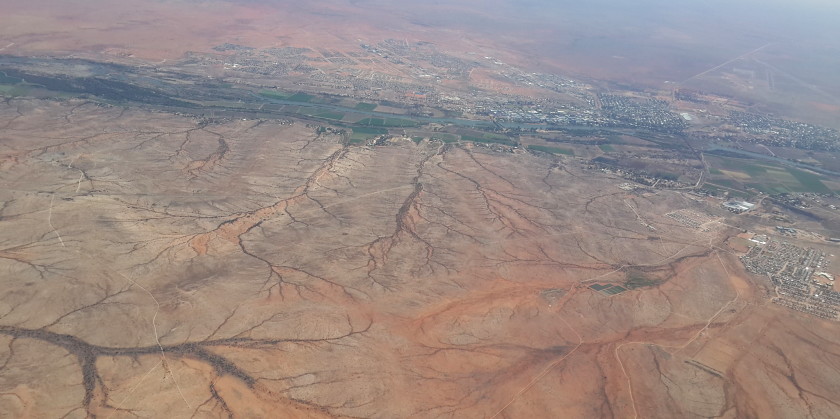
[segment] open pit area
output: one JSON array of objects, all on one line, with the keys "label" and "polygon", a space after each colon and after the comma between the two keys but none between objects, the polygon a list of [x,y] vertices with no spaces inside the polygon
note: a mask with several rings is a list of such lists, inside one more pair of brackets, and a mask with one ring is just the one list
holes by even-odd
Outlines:
[{"label": "open pit area", "polygon": [[836,323],[771,303],[772,282],[746,271],[727,239],[741,233],[718,203],[682,191],[620,188],[627,180],[609,173],[586,171],[574,157],[396,137],[378,146],[350,146],[344,136],[295,119],[204,118],[98,104],[78,99],[60,101],[20,98],[0,102],[0,412],[9,417],[120,418],[145,417],[405,417],[430,418],[629,417],[832,417],[840,407],[840,340]]}]

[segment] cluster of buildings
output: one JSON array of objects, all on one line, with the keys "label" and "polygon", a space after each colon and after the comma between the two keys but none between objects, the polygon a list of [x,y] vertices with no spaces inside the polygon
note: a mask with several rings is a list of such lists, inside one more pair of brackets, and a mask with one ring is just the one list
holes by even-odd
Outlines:
[{"label": "cluster of buildings", "polygon": [[[652,131],[671,134],[680,132],[687,127],[686,120],[679,114],[670,110],[664,101],[652,99],[640,99],[626,96],[602,95],[597,102],[591,97],[586,97],[582,91],[576,91],[580,98],[579,104],[549,100],[543,100],[538,102],[524,101],[520,98],[500,100],[480,100],[467,106],[463,110],[472,114],[490,116],[497,120],[521,123],[544,124],[558,126],[580,126],[614,128],[642,128]],[[567,94],[572,91],[571,87],[576,85],[560,83],[548,88],[556,91],[560,90],[559,86],[564,86]],[[539,79],[542,75],[531,73],[530,77]],[[544,87],[547,83],[533,83]]]},{"label": "cluster of buildings", "polygon": [[742,142],[750,142],[783,147],[792,147],[802,149],[828,151],[840,151],[840,131],[830,128],[818,126],[801,122],[791,121],[770,116],[737,111],[730,112],[729,122],[751,136],[747,138],[738,138]]},{"label": "cluster of buildings", "polygon": [[[467,60],[439,52],[431,44],[424,42],[410,43],[404,40],[387,39],[374,46],[364,44],[360,45],[362,49],[394,64],[407,67],[417,75],[426,75],[432,77],[438,77],[445,76],[449,78],[467,77],[471,70],[480,64],[475,60]],[[424,66],[419,63],[428,64],[431,66]]]},{"label": "cluster of buildings", "polygon": [[599,95],[601,108],[606,116],[624,126],[649,129],[655,131],[671,133],[681,132],[687,125],[686,119],[679,114],[670,110],[667,102],[657,99],[639,99],[617,95]]},{"label": "cluster of buildings", "polygon": [[[385,104],[389,102],[409,108],[412,115],[431,116],[441,110],[448,116],[491,119],[512,126],[544,125],[642,129],[665,134],[684,133],[692,118],[689,114],[674,112],[666,100],[628,95],[596,94],[590,85],[560,75],[525,71],[491,57],[473,56],[458,57],[440,51],[430,43],[388,39],[376,44],[361,44],[359,50],[345,51],[289,47],[257,49],[229,43],[214,47],[218,54],[191,54],[182,67],[225,69],[225,81],[247,80],[250,84],[277,87],[280,80],[287,88],[346,96]],[[723,131],[706,134],[713,139],[817,150],[840,151],[840,131],[833,129],[748,112],[732,111],[729,115],[717,117],[718,122],[737,128],[733,131]],[[533,98],[520,92],[536,88],[559,93],[556,98]],[[685,100],[700,95],[681,90],[674,97]],[[471,77],[475,70],[482,70],[492,77]]]},{"label": "cluster of buildings", "polygon": [[740,214],[754,209],[755,204],[744,201],[736,200],[730,200],[722,203],[722,207],[730,211],[731,212]]},{"label": "cluster of buildings", "polygon": [[793,237],[797,236],[798,232],[797,230],[792,228],[781,226],[776,226],[776,231],[785,236],[793,236]]},{"label": "cluster of buildings", "polygon": [[620,167],[615,163],[606,158],[598,157],[590,161],[586,168],[591,170],[596,169],[604,173],[620,176],[625,179],[651,188],[668,189],[686,189],[692,186],[675,179],[671,179],[640,171]]},{"label": "cluster of buildings", "polygon": [[741,261],[749,272],[768,276],[775,286],[778,297],[774,298],[775,303],[825,319],[838,320],[838,313],[840,309],[840,292],[834,291],[833,287],[834,277],[824,271],[830,263],[825,252],[773,240],[753,241],[759,244],[752,247],[748,253],[741,257]]},{"label": "cluster of buildings", "polygon": [[696,212],[686,209],[679,210],[668,213],[666,215],[681,224],[691,228],[700,229],[705,232],[711,231],[706,227],[703,226],[711,220],[710,217],[699,214]]},{"label": "cluster of buildings", "polygon": [[[232,44],[224,44],[214,48],[221,54],[192,54],[185,64],[191,66],[224,68],[227,80],[236,80],[238,72],[243,79],[250,77],[250,82],[268,84],[281,79],[301,90],[329,93],[380,102],[391,101],[411,106],[434,108],[466,117],[481,117],[514,124],[544,124],[558,126],[581,126],[623,128],[642,128],[665,133],[681,132],[687,125],[685,118],[670,110],[666,101],[615,95],[593,95],[589,85],[555,74],[527,72],[490,57],[461,58],[437,51],[432,44],[389,39],[374,45],[362,44],[360,50],[344,52],[293,47],[258,49]],[[563,94],[563,99],[533,98],[496,86],[451,90],[451,81],[460,82],[465,86],[483,82],[470,79],[470,73],[477,68],[489,69],[504,85],[525,88],[539,88]],[[379,70],[384,62],[400,66],[401,73],[385,73]]]}]

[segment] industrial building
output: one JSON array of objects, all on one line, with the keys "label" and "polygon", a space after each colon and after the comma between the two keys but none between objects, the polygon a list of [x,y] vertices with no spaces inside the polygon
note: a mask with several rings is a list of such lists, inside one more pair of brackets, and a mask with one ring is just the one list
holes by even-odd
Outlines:
[{"label": "industrial building", "polygon": [[752,210],[756,205],[745,201],[731,200],[732,201],[727,201],[722,204],[722,206],[732,212],[737,213],[741,213],[746,212]]}]

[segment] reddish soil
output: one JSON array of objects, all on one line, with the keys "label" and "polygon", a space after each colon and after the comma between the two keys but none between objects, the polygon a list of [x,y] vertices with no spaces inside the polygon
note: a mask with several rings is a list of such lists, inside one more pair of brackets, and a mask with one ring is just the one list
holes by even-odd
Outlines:
[{"label": "reddish soil", "polygon": [[[768,303],[768,281],[746,275],[724,241],[740,231],[717,224],[708,232],[682,226],[663,214],[680,208],[713,213],[721,210],[673,191],[639,195],[618,189],[623,180],[583,169],[569,159],[404,141],[381,147],[347,147],[335,135],[320,135],[300,122],[285,126],[271,121],[231,121],[205,126],[188,117],[96,106],[79,101],[55,102],[21,99],[0,105],[0,119],[6,138],[0,196],[2,295],[0,299],[0,409],[16,417],[154,416],[251,417],[549,417],[830,416],[836,409],[840,347],[835,323],[813,319]],[[651,281],[648,286],[611,296],[588,288],[591,283],[624,285],[630,275]],[[115,129],[107,136],[97,136],[104,119]],[[196,161],[214,162],[194,171]]]}]

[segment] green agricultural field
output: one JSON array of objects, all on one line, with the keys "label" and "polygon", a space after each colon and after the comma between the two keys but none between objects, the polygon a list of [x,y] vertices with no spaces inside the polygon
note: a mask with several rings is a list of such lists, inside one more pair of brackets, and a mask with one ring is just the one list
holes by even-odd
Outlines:
[{"label": "green agricultural field", "polygon": [[355,124],[362,125],[376,126],[383,127],[415,127],[419,125],[418,123],[413,121],[404,119],[396,118],[365,118],[356,122]]},{"label": "green agricultural field", "polygon": [[415,127],[421,124],[414,121],[404,119],[396,118],[386,118],[384,122],[383,126],[390,127]]},{"label": "green agricultural field", "polygon": [[823,184],[819,177],[815,174],[801,170],[792,168],[787,168],[788,172],[804,187],[804,192],[824,193],[833,193],[830,189]]},{"label": "green agricultural field", "polygon": [[344,118],[344,113],[331,111],[326,111],[328,112],[324,112],[313,115],[314,116],[320,118],[330,119],[333,120],[337,120],[339,121]]},{"label": "green agricultural field", "polygon": [[0,95],[13,97],[26,95],[30,90],[33,85],[24,82],[23,79],[8,76],[5,72],[0,71]]},{"label": "green agricultural field", "polygon": [[30,89],[24,85],[8,85],[0,84],[0,95],[7,96],[11,96],[13,97],[26,95]]},{"label": "green agricultural field", "polygon": [[761,183],[750,183],[745,186],[758,190],[763,193],[770,195],[780,194],[793,192],[793,190],[787,187],[782,184],[776,183],[771,184]]},{"label": "green agricultural field", "polygon": [[491,139],[498,139],[502,140],[511,138],[508,135],[496,133],[489,132],[485,132],[484,134],[483,132],[483,137]]},{"label": "green agricultural field", "polygon": [[384,118],[365,118],[356,122],[356,124],[360,125],[379,126],[384,126]]},{"label": "green agricultural field", "polygon": [[831,193],[832,192],[821,180],[819,175],[799,169],[787,167],[771,162],[765,162],[757,163],[746,159],[718,156],[711,156],[708,160],[712,166],[709,171],[716,176],[711,182],[727,187],[734,188],[738,187],[736,183],[729,179],[721,179],[725,170],[731,176],[735,176],[736,180],[747,187],[752,188],[767,194],[775,194],[797,192]]},{"label": "green agricultural field", "polygon": [[627,291],[627,289],[621,286],[615,286],[613,287],[608,289],[604,291],[610,295],[614,295]]},{"label": "green agricultural field", "polygon": [[295,102],[301,102],[306,103],[311,101],[314,97],[314,96],[301,92],[293,94],[272,90],[262,90],[259,95],[270,99],[274,99],[290,101]]},{"label": "green agricultural field", "polygon": [[352,127],[353,132],[355,133],[373,135],[373,136],[378,135],[387,134],[388,130],[383,128],[369,127]]},{"label": "green agricultural field", "polygon": [[619,294],[623,292],[627,291],[627,289],[621,286],[612,284],[594,284],[589,286],[589,288],[602,293],[610,296]]},{"label": "green agricultural field", "polygon": [[262,109],[269,111],[279,111],[285,107],[285,105],[279,104],[270,104],[272,103],[263,105]]},{"label": "green agricultural field", "polygon": [[603,152],[614,152],[615,150],[615,149],[612,145],[608,144],[602,144],[598,146]]},{"label": "green agricultural field", "polygon": [[273,99],[285,100],[290,96],[286,93],[280,92],[281,91],[267,90],[262,90],[259,94],[260,96]]},{"label": "green agricultural field", "polygon": [[759,177],[765,175],[767,172],[767,167],[759,165],[747,164],[742,168],[743,172],[747,173],[750,177]]},{"label": "green agricultural field", "polygon": [[461,135],[463,139],[467,137],[474,138],[478,138],[492,140],[498,140],[502,141],[511,140],[510,136],[503,134],[483,131],[471,129],[460,129],[455,132]]},{"label": "green agricultural field", "polygon": [[526,149],[537,151],[549,153],[554,154],[559,154],[573,156],[575,155],[574,150],[565,148],[556,147],[548,146],[532,145],[528,145]]},{"label": "green agricultural field", "polygon": [[309,102],[315,97],[313,96],[305,93],[299,92],[300,93],[296,93],[291,96],[287,97],[286,100],[296,102]]},{"label": "green agricultural field", "polygon": [[[821,181],[819,176],[815,174],[794,168],[785,168],[766,167],[763,176],[751,176],[749,180],[743,183],[748,187],[753,188],[766,194],[775,194],[795,192],[832,193],[832,191]],[[719,180],[713,181],[719,184],[723,184],[726,182]]]},{"label": "green agricultural field", "polygon": [[759,165],[750,160],[718,156],[716,155],[708,159],[713,168],[719,171],[723,170],[743,173],[749,176],[760,176],[766,173],[768,167],[764,165]]},{"label": "green agricultural field", "polygon": [[372,111],[376,109],[378,105],[369,103],[359,102],[355,107],[356,110],[365,111]]},{"label": "green agricultural field", "polygon": [[716,183],[715,184],[729,188],[738,188],[739,186],[735,181],[727,178],[716,178],[711,181],[711,182]]}]

